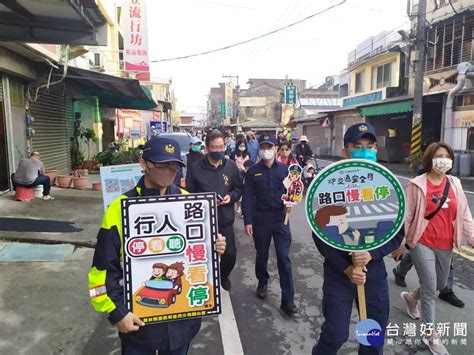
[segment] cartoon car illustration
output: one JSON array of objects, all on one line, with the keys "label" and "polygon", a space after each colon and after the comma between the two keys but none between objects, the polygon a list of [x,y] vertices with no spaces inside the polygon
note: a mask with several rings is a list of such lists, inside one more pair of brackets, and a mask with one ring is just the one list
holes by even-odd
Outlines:
[{"label": "cartoon car illustration", "polygon": [[164,308],[168,307],[176,302],[176,296],[182,292],[182,283],[180,277],[174,285],[172,281],[164,280],[149,280],[145,282],[145,286],[141,289],[137,295],[136,294],[135,300],[138,304],[149,307]]}]

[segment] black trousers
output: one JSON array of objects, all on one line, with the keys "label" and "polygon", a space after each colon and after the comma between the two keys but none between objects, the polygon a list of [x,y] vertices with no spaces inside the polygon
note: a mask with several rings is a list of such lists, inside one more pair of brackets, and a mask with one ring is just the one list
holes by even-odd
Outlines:
[{"label": "black trousers", "polygon": [[225,253],[221,257],[220,266],[221,278],[227,278],[230,274],[234,267],[236,262],[236,248],[235,237],[233,228],[233,224],[222,226],[218,226],[218,232],[223,235],[226,239],[226,249]]}]

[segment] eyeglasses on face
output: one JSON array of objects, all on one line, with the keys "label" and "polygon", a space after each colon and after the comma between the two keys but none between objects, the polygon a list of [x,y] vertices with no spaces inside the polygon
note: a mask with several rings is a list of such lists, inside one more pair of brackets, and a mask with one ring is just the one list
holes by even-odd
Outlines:
[{"label": "eyeglasses on face", "polygon": [[147,164],[151,164],[154,168],[159,169],[167,169],[173,171],[179,170],[180,164],[176,162],[167,162],[157,163],[146,160]]}]

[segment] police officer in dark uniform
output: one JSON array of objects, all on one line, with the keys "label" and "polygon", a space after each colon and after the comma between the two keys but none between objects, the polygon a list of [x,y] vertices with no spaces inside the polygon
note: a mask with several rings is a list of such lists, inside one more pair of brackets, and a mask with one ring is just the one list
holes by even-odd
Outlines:
[{"label": "police officer in dark uniform", "polygon": [[[123,261],[122,218],[121,203],[123,199],[144,196],[180,195],[188,192],[172,184],[179,167],[184,165],[180,155],[180,148],[178,143],[174,140],[157,136],[145,144],[140,162],[144,174],[136,186],[113,201],[106,210],[97,239],[92,266],[88,274],[89,282],[89,291],[92,304],[96,311],[107,313],[111,323],[117,326],[121,341],[123,355],[148,354],[165,354],[182,355],[187,354],[191,340],[198,334],[201,324],[201,318],[194,318],[146,325],[141,319],[127,308],[124,296],[122,283],[123,271]],[[225,252],[225,238],[219,234],[215,244],[216,251],[221,255]]]},{"label": "police officer in dark uniform", "polygon": [[[357,284],[365,285],[367,317],[378,322],[384,331],[388,323],[389,311],[389,300],[387,274],[383,258],[390,253],[397,259],[401,257],[400,253],[397,249],[403,240],[404,234],[403,228],[391,241],[376,249],[366,252],[357,252],[349,253],[334,248],[321,241],[313,232],[313,238],[318,249],[324,257],[324,267],[323,298],[322,305],[325,321],[322,327],[318,343],[314,346],[312,354],[328,355],[337,353],[340,348],[347,340],[349,336],[349,327],[354,299],[357,303]],[[355,158],[376,161],[377,147],[374,127],[367,123],[362,123],[350,126],[344,136],[344,148],[341,154],[346,158]],[[375,347],[361,345],[359,347],[359,354],[383,354],[383,345]],[[358,272],[354,266],[361,266],[366,268],[367,272]]]},{"label": "police officer in dark uniform", "polygon": [[270,243],[273,236],[277,256],[280,285],[282,292],[281,309],[290,316],[298,311],[294,303],[294,288],[289,254],[291,242],[291,235],[289,225],[284,225],[285,213],[291,211],[291,206],[285,207],[282,200],[282,195],[286,194],[286,189],[283,184],[283,180],[288,176],[288,167],[276,161],[275,157],[276,151],[275,147],[276,139],[272,134],[262,134],[259,138],[259,152],[260,162],[248,169],[245,180],[242,206],[243,210],[246,234],[253,238],[256,251],[256,261],[255,270],[258,281],[257,296],[263,300],[267,295],[267,287],[269,276],[267,269]]}]

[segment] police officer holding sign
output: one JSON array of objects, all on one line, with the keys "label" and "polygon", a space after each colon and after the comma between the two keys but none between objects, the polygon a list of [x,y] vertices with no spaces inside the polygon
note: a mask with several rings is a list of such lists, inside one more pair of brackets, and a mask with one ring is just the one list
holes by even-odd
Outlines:
[{"label": "police officer holding sign", "polygon": [[[136,315],[128,309],[124,298],[123,277],[123,259],[122,216],[121,203],[123,199],[142,196],[155,196],[188,194],[188,192],[174,185],[173,181],[180,166],[185,166],[180,156],[180,149],[178,144],[175,140],[157,137],[145,143],[140,164],[145,173],[134,188],[115,199],[108,207],[104,215],[102,224],[98,233],[92,266],[88,274],[91,303],[96,311],[107,313],[109,321],[118,328],[123,355],[144,354],[156,354],[157,349],[160,354],[187,354],[191,340],[198,334],[201,324],[201,318],[188,319],[147,325]],[[225,238],[219,234],[215,244],[216,251],[222,255],[226,248]]]},{"label": "police officer holding sign", "polygon": [[[385,244],[370,251],[348,252],[337,249],[325,243],[313,233],[313,238],[318,249],[324,257],[324,267],[323,298],[322,305],[325,321],[321,329],[318,343],[313,347],[312,355],[319,354],[323,355],[336,354],[349,337],[349,326],[354,301],[359,302],[357,285],[365,285],[365,294],[367,309],[367,317],[378,322],[383,332],[387,326],[389,313],[389,299],[387,279],[387,274],[383,258],[391,253],[396,258],[401,258],[400,254],[394,253],[400,245],[404,236],[403,227],[392,239]],[[367,123],[361,123],[349,127],[344,136],[344,148],[341,154],[348,159],[364,159],[376,162],[377,147],[374,127]],[[359,354],[383,354],[383,344],[376,346],[366,346],[361,344],[359,348]],[[360,235],[356,234],[357,240]]]},{"label": "police officer holding sign", "polygon": [[283,183],[288,174],[288,167],[276,161],[275,157],[276,151],[275,147],[276,139],[272,134],[262,134],[259,138],[259,156],[261,160],[247,171],[244,186],[244,192],[242,204],[246,234],[253,238],[256,251],[256,261],[255,270],[258,281],[257,298],[264,299],[267,295],[267,287],[269,276],[267,269],[270,243],[273,236],[278,262],[278,268],[282,293],[281,307],[282,311],[289,315],[296,313],[297,309],[294,303],[294,288],[289,253],[291,242],[291,235],[289,225],[284,225],[285,214],[291,211],[291,205],[285,206],[281,198],[287,191]]}]

